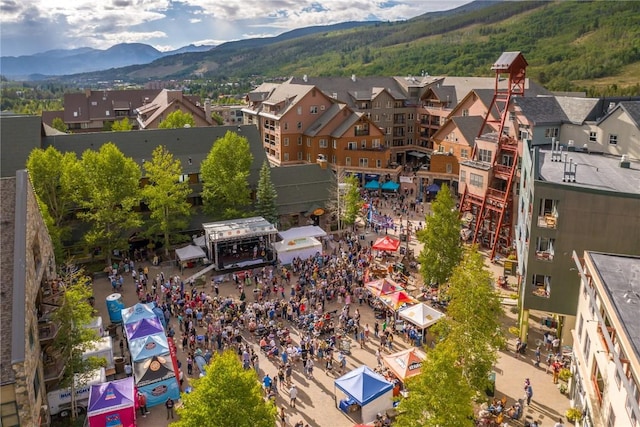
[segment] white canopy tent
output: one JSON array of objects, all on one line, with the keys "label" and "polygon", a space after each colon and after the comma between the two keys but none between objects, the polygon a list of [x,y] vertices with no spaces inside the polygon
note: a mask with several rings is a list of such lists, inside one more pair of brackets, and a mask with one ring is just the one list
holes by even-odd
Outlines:
[{"label": "white canopy tent", "polygon": [[182,248],[176,249],[175,253],[179,261],[183,262],[197,259],[206,258],[206,254],[201,247],[194,245],[190,245]]},{"label": "white canopy tent", "polygon": [[294,258],[298,257],[302,259],[306,259],[319,253],[322,253],[322,244],[316,239],[312,237],[306,237],[304,238],[300,238],[273,243],[273,247],[277,254],[279,262],[284,265],[291,263]]},{"label": "white canopy tent", "polygon": [[327,233],[320,227],[311,225],[309,226],[305,226],[292,228],[288,230],[282,231],[278,233],[280,237],[284,240],[291,240],[310,237],[314,238],[323,237],[327,236]]},{"label": "white canopy tent", "polygon": [[423,303],[419,303],[402,309],[398,312],[398,316],[410,322],[419,328],[424,330],[436,323],[440,318],[444,317],[444,314]]}]

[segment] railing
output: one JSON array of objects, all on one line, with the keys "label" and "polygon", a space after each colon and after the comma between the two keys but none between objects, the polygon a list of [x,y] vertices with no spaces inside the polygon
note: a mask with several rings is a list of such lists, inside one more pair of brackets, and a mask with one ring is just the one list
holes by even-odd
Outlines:
[{"label": "railing", "polygon": [[549,214],[542,216],[538,216],[537,226],[540,228],[546,228],[555,229],[557,226],[557,217],[553,215]]},{"label": "railing", "polygon": [[44,372],[44,378],[45,382],[49,382],[59,380],[62,376],[65,365],[65,361],[59,355],[53,362],[44,364],[43,368]]},{"label": "railing", "polygon": [[355,136],[366,136],[370,135],[369,129],[368,128],[366,129],[355,129]]},{"label": "railing", "polygon": [[39,339],[41,343],[52,340],[55,338],[59,330],[59,328],[57,324],[48,320],[47,322],[38,324]]},{"label": "railing", "polygon": [[554,256],[554,252],[552,251],[536,251],[536,258],[537,260],[548,261],[552,261]]},{"label": "railing", "polygon": [[494,176],[497,175],[510,176],[512,168],[512,166],[500,165],[495,165],[493,169],[494,175]]}]

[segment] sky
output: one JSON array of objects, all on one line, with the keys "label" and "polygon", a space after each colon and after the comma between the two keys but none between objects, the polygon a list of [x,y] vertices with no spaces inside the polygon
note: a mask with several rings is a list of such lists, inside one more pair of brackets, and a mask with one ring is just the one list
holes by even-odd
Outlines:
[{"label": "sky", "polygon": [[394,21],[408,19],[428,12],[451,9],[467,3],[471,0],[208,0],[0,0],[0,56],[28,55],[55,49],[69,49],[83,47],[106,49],[118,43],[144,43],[164,52],[191,44],[200,45],[215,45],[228,41],[259,37],[274,36],[293,29],[317,25],[326,25],[349,21]]}]

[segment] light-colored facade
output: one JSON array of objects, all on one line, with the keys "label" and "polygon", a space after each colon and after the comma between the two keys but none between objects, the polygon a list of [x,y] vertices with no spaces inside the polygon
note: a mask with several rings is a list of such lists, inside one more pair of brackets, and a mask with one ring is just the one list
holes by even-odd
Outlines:
[{"label": "light-colored facade", "polygon": [[571,367],[573,375],[569,392],[575,407],[582,409],[585,416],[579,425],[586,427],[598,426],[615,427],[638,427],[640,415],[640,360],[639,345],[640,319],[637,314],[640,303],[640,257],[585,251],[582,258],[573,252],[574,268],[578,271],[580,280],[577,307],[577,320],[573,335],[573,362]]},{"label": "light-colored facade", "polygon": [[47,312],[47,292],[49,281],[55,278],[55,264],[52,243],[45,225],[30,181],[26,170],[19,170],[14,178],[0,178],[0,196],[3,200],[0,211],[1,259],[0,287],[2,292],[0,318],[0,334],[2,338],[0,377],[2,410],[0,414],[0,424],[4,427],[49,425],[45,386],[48,374],[58,375],[60,364],[54,362],[53,369],[46,365],[47,356],[46,349],[55,332],[44,319]]},{"label": "light-colored facade", "polygon": [[557,146],[553,150],[534,146],[528,140],[522,154],[520,187],[517,207],[516,246],[520,284],[520,300],[522,312],[522,337],[526,338],[526,322],[530,309],[559,315],[563,341],[570,345],[571,337],[569,331],[573,324],[578,296],[579,281],[572,272],[571,252],[589,250],[640,255],[640,223],[638,215],[640,211],[640,163],[622,164],[619,158],[603,154],[575,152],[560,151]]}]

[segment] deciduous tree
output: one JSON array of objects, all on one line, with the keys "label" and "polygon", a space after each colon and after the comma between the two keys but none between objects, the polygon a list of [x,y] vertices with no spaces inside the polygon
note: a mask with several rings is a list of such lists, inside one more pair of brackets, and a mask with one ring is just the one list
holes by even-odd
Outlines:
[{"label": "deciduous tree", "polygon": [[271,402],[267,402],[263,399],[261,386],[254,370],[244,370],[236,353],[232,351],[227,351],[221,354],[215,354],[206,368],[206,373],[201,379],[191,380],[193,389],[191,393],[183,395],[184,406],[177,409],[180,419],[170,424],[171,427],[233,426],[238,427],[274,427],[277,410]]},{"label": "deciduous tree", "polygon": [[346,186],[344,190],[344,208],[342,212],[342,219],[345,225],[353,226],[362,208],[363,200],[360,191],[357,177],[352,175],[344,179]]},{"label": "deciduous tree", "polygon": [[55,129],[65,133],[68,133],[68,127],[61,118],[57,117],[52,120],[52,127]]},{"label": "deciduous tree", "polygon": [[460,261],[462,254],[462,246],[460,236],[461,223],[452,194],[446,185],[443,185],[431,206],[432,214],[426,217],[424,229],[417,232],[417,238],[424,245],[419,257],[421,274],[426,282],[444,284]]},{"label": "deciduous tree", "polygon": [[459,427],[474,426],[473,417],[473,401],[474,393],[464,377],[462,368],[457,361],[457,354],[451,352],[446,348],[439,345],[432,349],[427,351],[426,359],[422,365],[422,369],[420,374],[407,380],[407,387],[410,393],[408,398],[401,400],[398,409],[399,415],[394,425],[398,427]]},{"label": "deciduous tree", "polygon": [[203,181],[202,197],[207,210],[218,218],[224,219],[246,216],[246,209],[250,204],[250,191],[248,180],[250,169],[253,159],[247,139],[229,130],[225,136],[215,141],[211,150],[201,166],[201,173]]},{"label": "deciduous tree", "polygon": [[145,175],[149,182],[142,188],[142,197],[150,210],[150,226],[148,230],[150,236],[160,233],[163,235],[165,251],[168,256],[169,249],[169,238],[171,233],[177,230],[183,230],[187,225],[191,210],[187,198],[191,191],[188,182],[181,182],[180,178],[183,173],[180,160],[174,158],[165,146],[158,146],[153,151],[151,160],[144,164]]},{"label": "deciduous tree", "polygon": [[84,236],[85,242],[91,247],[100,247],[106,256],[107,263],[111,265],[111,257],[113,249],[126,249],[128,245],[126,233],[142,224],[139,214],[132,209],[140,204],[140,192],[139,183],[141,176],[140,168],[133,159],[125,157],[123,153],[112,143],[108,143],[101,146],[98,151],[88,150],[84,152],[81,159],[74,168],[74,179],[76,190],[74,194],[75,203],[83,210],[76,215],[91,226]]},{"label": "deciduous tree", "polygon": [[270,167],[267,161],[265,160],[261,169],[256,194],[256,208],[257,214],[263,217],[271,223],[274,224],[278,221],[278,213],[276,203],[277,193],[271,180]]},{"label": "deciduous tree", "polygon": [[87,328],[93,319],[94,311],[88,300],[92,297],[92,291],[89,279],[82,270],[77,269],[74,265],[68,264],[61,270],[57,301],[59,305],[52,315],[53,322],[59,328],[53,343],[50,348],[59,358],[65,362],[60,388],[70,387],[72,399],[72,413],[74,418],[76,414],[74,382],[74,375],[80,384],[87,382],[90,371],[104,365],[106,361],[102,358],[91,357],[84,359],[83,354],[87,351],[93,349],[98,336],[94,330]]},{"label": "deciduous tree", "polygon": [[195,121],[192,115],[188,113],[183,112],[180,110],[176,110],[168,115],[158,126],[158,128],[165,129],[171,129],[189,127],[195,127]]},{"label": "deciduous tree", "polygon": [[111,126],[111,130],[114,131],[129,131],[133,129],[133,123],[131,123],[127,117],[126,117],[118,121],[115,121]]}]

